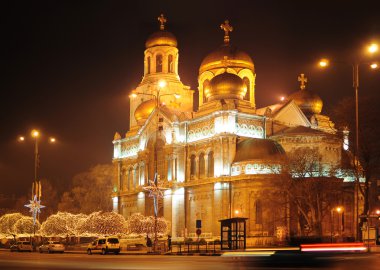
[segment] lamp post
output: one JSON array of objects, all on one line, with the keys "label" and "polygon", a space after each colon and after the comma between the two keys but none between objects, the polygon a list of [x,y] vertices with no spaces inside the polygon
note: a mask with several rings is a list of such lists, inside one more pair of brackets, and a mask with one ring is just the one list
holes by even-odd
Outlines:
[{"label": "lamp post", "polygon": [[[360,237],[360,230],[358,225],[359,215],[359,189],[361,189],[360,185],[359,166],[359,101],[359,66],[363,64],[367,65],[372,69],[377,69],[379,65],[375,62],[369,63],[368,62],[354,61],[353,63],[349,64],[352,68],[352,84],[354,89],[355,95],[355,139],[354,160],[354,164],[356,173],[355,182],[355,198],[356,196],[355,205],[356,210],[355,213],[355,222],[357,227],[356,230],[356,238],[359,239]],[[367,51],[370,55],[378,52],[378,46],[376,43],[372,43],[367,47]],[[365,202],[368,206],[367,212],[369,211],[368,180],[370,179],[366,179],[365,188],[365,192],[361,191],[362,194],[366,194],[365,197]],[[322,59],[319,61],[319,65],[322,69],[328,67],[331,61],[327,59]],[[349,63],[343,62],[335,61],[332,63],[345,64]]]},{"label": "lamp post", "polygon": [[160,98],[163,96],[175,95],[175,98],[179,98],[179,95],[175,93],[161,94],[160,93],[161,90],[166,87],[167,84],[165,80],[159,80],[157,85],[157,89],[155,93],[131,92],[133,93],[129,97],[134,98],[140,95],[145,95],[150,96],[154,98],[156,102],[155,106],[156,110],[156,135],[154,147],[154,179],[152,182],[150,179],[150,185],[143,189],[150,192],[150,197],[153,197],[154,207],[154,233],[153,252],[157,252],[158,240],[157,231],[158,231],[157,227],[158,209],[158,202],[159,198],[163,198],[163,192],[165,189],[160,184],[159,179],[160,181],[160,176],[158,173],[158,153],[157,144],[159,128],[159,112],[161,103],[160,102]]},{"label": "lamp post", "polygon": [[331,218],[330,227],[331,243],[333,243],[333,234],[335,226],[334,225],[334,212],[335,210],[338,214],[338,235],[341,236],[342,230],[343,217],[342,220],[340,214],[343,214],[343,207],[339,206],[331,209],[331,213],[330,220]]},{"label": "lamp post", "polygon": [[[34,179],[32,183],[32,192],[31,199],[25,207],[29,208],[32,214],[33,222],[33,238],[34,240],[35,234],[35,230],[36,220],[39,221],[39,215],[41,211],[45,206],[41,205],[41,189],[42,191],[41,182],[39,179],[38,171],[40,162],[39,157],[39,147],[38,141],[40,136],[40,132],[36,129],[31,130],[31,136],[34,140]],[[21,142],[25,142],[25,136],[21,136],[17,139]],[[55,137],[50,137],[49,140],[51,143],[55,143],[56,141]],[[36,247],[33,245],[33,250]]]},{"label": "lamp post", "polygon": [[[41,135],[40,131],[34,128],[31,132],[31,136],[34,140],[34,179],[32,183],[32,194],[31,199],[33,200],[35,195],[36,195],[38,200],[42,199],[41,198],[41,182],[39,179],[38,171],[40,166],[39,142],[39,139]],[[17,139],[21,142],[25,142],[25,136],[21,136]],[[50,137],[49,140],[50,143],[55,143],[56,141],[55,137]]]}]

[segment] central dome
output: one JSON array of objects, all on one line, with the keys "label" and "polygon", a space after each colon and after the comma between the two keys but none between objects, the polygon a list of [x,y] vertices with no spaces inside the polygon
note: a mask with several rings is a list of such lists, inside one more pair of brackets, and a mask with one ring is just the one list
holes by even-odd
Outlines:
[{"label": "central dome", "polygon": [[170,32],[165,30],[160,30],[150,35],[145,44],[146,48],[150,48],[156,46],[170,46],[177,47],[177,40],[175,36]]},{"label": "central dome", "polygon": [[250,56],[246,53],[229,44],[225,44],[220,47],[206,56],[202,62],[199,71],[201,73],[208,70],[217,68],[234,67],[246,68],[254,70],[254,65],[252,60]]},{"label": "central dome", "polygon": [[210,88],[205,89],[204,93],[206,98],[210,101],[214,100],[227,99],[243,99],[247,91],[247,89],[242,80],[239,76],[229,73],[225,72],[214,77],[210,82]]}]

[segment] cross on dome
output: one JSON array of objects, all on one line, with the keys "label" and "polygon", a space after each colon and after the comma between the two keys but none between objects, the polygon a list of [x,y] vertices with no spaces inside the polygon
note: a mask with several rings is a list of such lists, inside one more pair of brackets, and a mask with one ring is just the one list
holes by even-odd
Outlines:
[{"label": "cross on dome", "polygon": [[306,83],[308,82],[307,77],[304,76],[304,74],[300,74],[300,76],[298,76],[298,81],[301,82],[300,87],[303,91],[306,87]]},{"label": "cross on dome", "polygon": [[233,27],[229,25],[229,20],[225,20],[225,22],[220,25],[220,27],[224,32],[225,33],[224,38],[224,43],[227,44],[228,44],[230,40],[229,36],[229,32],[232,32],[233,31]]},{"label": "cross on dome", "polygon": [[160,30],[164,30],[165,24],[167,21],[167,20],[162,13],[158,18],[158,20],[160,23]]}]

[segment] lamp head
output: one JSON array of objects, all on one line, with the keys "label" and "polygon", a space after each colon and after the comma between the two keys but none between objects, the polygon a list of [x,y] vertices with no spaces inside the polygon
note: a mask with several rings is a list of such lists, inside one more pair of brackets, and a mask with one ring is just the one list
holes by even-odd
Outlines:
[{"label": "lamp head", "polygon": [[379,68],[379,67],[378,63],[374,63],[370,64],[370,66],[371,69],[375,69]]},{"label": "lamp head", "polygon": [[159,88],[161,88],[161,89],[165,87],[166,87],[167,83],[165,80],[160,80],[158,83]]},{"label": "lamp head", "polygon": [[31,136],[35,138],[38,138],[40,134],[38,130],[34,129],[31,131]]},{"label": "lamp head", "polygon": [[378,52],[378,44],[374,43],[373,43],[369,45],[368,48],[368,52],[372,54]]},{"label": "lamp head", "polygon": [[319,64],[320,67],[324,68],[328,66],[329,64],[329,60],[327,59],[321,59],[318,64]]}]

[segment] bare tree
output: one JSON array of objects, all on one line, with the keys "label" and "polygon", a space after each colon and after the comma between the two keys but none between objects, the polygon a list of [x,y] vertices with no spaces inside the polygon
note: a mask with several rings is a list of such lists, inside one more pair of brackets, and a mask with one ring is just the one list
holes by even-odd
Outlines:
[{"label": "bare tree", "polygon": [[324,217],[329,214],[333,206],[340,200],[341,194],[341,186],[342,180],[334,177],[335,169],[321,162],[321,157],[317,149],[309,148],[298,148],[289,154],[283,168],[281,176],[280,184],[285,192],[291,206],[293,205],[295,209],[292,214],[296,217],[302,235],[306,235],[311,234],[317,236],[322,236],[323,232],[322,226]]},{"label": "bare tree", "polygon": [[84,213],[89,214],[98,211],[112,211],[112,202],[111,200],[113,169],[112,165],[104,164],[106,165],[98,165],[91,168],[87,171],[79,174],[74,177],[72,183],[72,187],[70,191],[63,193],[61,200],[58,206],[59,211],[66,211],[74,213]]},{"label": "bare tree", "polygon": [[[350,131],[349,142],[349,151],[352,158],[348,165],[350,166],[361,195],[363,196],[364,200],[363,212],[358,214],[365,215],[370,214],[371,207],[376,207],[380,206],[378,198],[376,182],[380,174],[380,140],[377,138],[380,131],[379,121],[380,123],[380,108],[378,105],[379,96],[360,97],[359,108],[359,148],[355,149],[356,143],[356,139],[355,106],[355,102],[353,98],[347,98],[341,101],[331,109],[331,118],[335,121],[337,128],[341,131],[345,129]],[[358,227],[358,237],[361,237],[360,228],[366,219],[362,218]],[[364,183],[359,180],[364,178]]]}]

